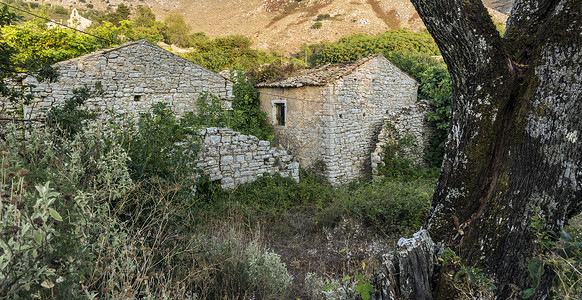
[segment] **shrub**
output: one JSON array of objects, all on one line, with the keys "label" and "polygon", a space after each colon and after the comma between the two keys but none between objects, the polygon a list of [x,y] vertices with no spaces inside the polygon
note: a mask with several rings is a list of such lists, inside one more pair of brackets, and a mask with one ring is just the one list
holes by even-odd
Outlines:
[{"label": "shrub", "polygon": [[354,216],[360,220],[366,225],[376,228],[379,232],[388,235],[406,234],[417,231],[423,223],[430,207],[430,201],[434,188],[436,177],[431,176],[427,178],[420,178],[414,181],[399,181],[385,178],[374,182],[361,184],[348,190],[340,190],[332,204],[317,214],[322,226],[334,226],[343,216],[350,215]]},{"label": "shrub", "polygon": [[288,273],[285,264],[281,262],[279,255],[272,252],[263,250],[256,238],[248,242],[238,231],[231,230],[224,234],[196,241],[200,251],[194,258],[194,267],[197,271],[193,277],[194,290],[203,299],[237,298],[242,299],[254,298],[263,299],[287,299],[290,290],[293,277]]},{"label": "shrub", "polygon": [[[11,297],[37,295],[41,297],[51,295],[64,298],[79,297],[83,292],[78,282],[87,279],[93,271],[92,267],[98,253],[93,250],[103,226],[107,223],[107,201],[121,197],[133,186],[126,167],[127,157],[118,145],[106,143],[105,129],[94,123],[89,123],[83,134],[70,139],[57,135],[53,128],[31,126],[25,135],[26,140],[21,140],[22,130],[15,126],[8,126],[6,137],[6,142],[0,146],[2,157],[1,175],[2,179],[1,193],[4,201],[0,205],[4,214],[1,219],[2,233],[0,240],[8,247],[2,247],[0,269],[2,279],[1,296],[11,295]],[[84,189],[91,192],[83,192],[78,189]],[[18,220],[18,224],[9,223]]]},{"label": "shrub", "polygon": [[249,75],[256,79],[259,82],[274,81],[281,80],[289,76],[298,70],[298,64],[294,63],[285,63],[275,62],[270,64],[258,66],[252,69],[249,73]]},{"label": "shrub", "polygon": [[[54,287],[55,278],[61,281],[62,277],[57,278],[57,271],[49,266],[46,258],[53,257],[55,250],[54,244],[57,233],[54,222],[63,220],[60,214],[53,208],[53,204],[59,194],[51,190],[48,183],[43,186],[35,186],[38,191],[38,195],[25,191],[24,182],[25,170],[21,169],[17,179],[9,172],[7,177],[2,176],[2,180],[10,183],[1,187],[2,201],[0,213],[0,244],[2,248],[0,255],[0,298],[12,298],[35,292],[41,287],[50,288]],[[6,174],[4,167],[2,167],[2,175]]]},{"label": "shrub", "polygon": [[249,135],[253,135],[262,140],[272,141],[274,136],[272,126],[267,123],[266,114],[260,110],[259,96],[255,86],[255,82],[253,78],[248,78],[239,70],[236,77],[236,83],[233,87],[233,92],[234,96],[233,103],[232,119],[231,123],[234,130]]},{"label": "shrub", "polygon": [[319,21],[328,20],[332,19],[330,15],[331,14],[319,14],[316,19],[315,21]]},{"label": "shrub", "polygon": [[68,9],[60,5],[55,5],[51,7],[54,14],[65,15],[69,15],[70,13]]},{"label": "shrub", "polygon": [[536,238],[539,245],[538,253],[535,257],[531,258],[528,264],[528,268],[533,286],[523,291],[523,298],[528,299],[535,295],[540,284],[543,273],[549,269],[554,273],[554,283],[550,294],[557,299],[574,299],[582,294],[582,242],[571,235],[568,231],[573,231],[580,230],[580,223],[568,228],[562,229],[559,233],[551,231],[545,231],[546,225],[546,221],[536,209],[531,219],[530,229]]},{"label": "shrub", "polygon": [[46,119],[47,125],[55,128],[60,135],[72,136],[81,131],[85,120],[93,120],[97,118],[97,112],[86,109],[84,105],[87,99],[97,96],[103,93],[102,87],[100,82],[97,82],[93,90],[85,86],[85,87],[78,89],[73,89],[73,96],[65,101],[64,105],[55,107],[48,111],[46,115]]},{"label": "shrub", "polygon": [[197,150],[195,136],[195,128],[185,126],[175,116],[165,103],[157,103],[152,105],[150,113],[141,113],[136,126],[129,124],[119,137],[124,147],[131,159],[128,164],[132,177],[137,180],[143,180],[153,177],[176,180],[191,178],[195,171],[194,162]]},{"label": "shrub", "polygon": [[382,158],[382,162],[379,167],[380,174],[390,178],[398,178],[413,179],[418,172],[417,168],[413,164],[413,160],[409,157],[417,151],[416,141],[414,137],[410,134],[403,136],[398,132],[394,126],[388,124],[387,127],[389,134],[386,142],[383,146]]},{"label": "shrub", "polygon": [[318,29],[322,27],[322,23],[320,22],[316,22],[310,27],[313,29]]},{"label": "shrub", "polygon": [[421,74],[421,83],[419,89],[420,94],[428,99],[433,110],[426,115],[427,120],[433,124],[436,129],[435,136],[430,140],[425,152],[425,158],[433,167],[440,167],[444,156],[444,149],[448,133],[451,110],[452,89],[450,76],[446,67],[431,67]]},{"label": "shrub", "polygon": [[331,63],[341,63],[345,62],[356,61],[370,55],[391,52],[399,52],[406,51],[416,53],[425,53],[431,55],[439,55],[439,50],[431,36],[426,32],[412,32],[404,30],[392,30],[376,36],[371,36],[363,34],[355,34],[351,36],[343,38],[334,43],[325,42],[319,45],[310,45],[309,48],[315,50],[308,60],[313,65],[323,65]]}]

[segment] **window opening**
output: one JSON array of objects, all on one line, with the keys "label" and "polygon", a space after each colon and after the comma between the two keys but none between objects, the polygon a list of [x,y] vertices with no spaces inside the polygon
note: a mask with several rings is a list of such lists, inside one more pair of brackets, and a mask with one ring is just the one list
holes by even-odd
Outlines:
[{"label": "window opening", "polygon": [[285,103],[275,103],[275,115],[277,123],[277,125],[284,126],[285,126],[286,116],[286,110]]}]

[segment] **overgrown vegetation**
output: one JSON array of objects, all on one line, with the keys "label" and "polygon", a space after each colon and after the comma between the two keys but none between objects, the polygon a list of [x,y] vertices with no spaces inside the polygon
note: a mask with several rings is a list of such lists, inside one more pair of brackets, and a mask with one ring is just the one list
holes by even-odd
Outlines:
[{"label": "overgrown vegetation", "polygon": [[311,65],[323,65],[333,63],[338,63],[355,61],[374,54],[382,54],[390,52],[399,52],[422,53],[429,55],[439,55],[440,53],[430,34],[426,32],[413,32],[405,30],[391,30],[376,36],[371,36],[363,34],[356,34],[341,39],[336,43],[324,42],[318,44],[304,45],[296,57],[302,60],[306,54],[307,59]]},{"label": "overgrown vegetation", "polygon": [[[273,133],[260,109],[253,80],[237,70],[232,110],[225,110],[218,99],[210,95],[202,95],[198,100],[199,112],[178,119],[166,105],[157,104],[136,119],[117,123],[114,116],[107,122],[94,120],[97,112],[84,109],[84,101],[99,92],[99,86],[81,89],[61,107],[56,107],[48,112],[48,121],[43,127],[20,122],[6,127],[0,146],[0,197],[0,297],[9,298],[163,298],[167,299],[224,298],[286,299],[292,295],[293,277],[280,255],[269,249],[262,234],[254,233],[264,225],[269,230],[263,234],[273,236],[287,234],[283,220],[288,220],[290,212],[307,210],[315,216],[309,232],[319,234],[350,218],[377,234],[386,237],[404,234],[417,230],[428,212],[435,176],[430,173],[412,181],[398,176],[370,182],[357,182],[340,189],[334,188],[323,179],[324,166],[320,164],[310,170],[302,170],[300,183],[277,175],[265,177],[227,192],[200,174],[193,163],[199,144],[196,136],[198,129],[210,126],[228,127],[272,141]],[[79,35],[63,29],[46,29],[40,24],[25,23],[2,27],[2,61],[15,69],[2,71],[2,82],[21,72],[31,72],[52,79],[50,69],[30,68],[74,57],[101,48],[143,37],[155,42],[169,38],[169,29],[155,18],[148,9],[140,8],[134,21],[121,20],[128,10],[119,7],[88,31],[107,40]],[[251,68],[278,56],[251,51],[248,38],[238,36],[211,40],[199,33],[184,41],[194,48],[191,59],[205,59],[214,70],[233,67]],[[349,297],[370,295],[370,274],[362,268],[335,275],[338,283],[336,290],[350,286]],[[25,91],[11,93],[7,88],[2,93],[23,104],[27,98]],[[323,298],[332,297],[332,289],[308,291]],[[13,19],[4,8],[3,15]]]},{"label": "overgrown vegetation", "polygon": [[567,231],[573,232],[580,231],[580,216],[573,220],[574,225],[568,228],[562,229],[559,233],[545,230],[546,222],[539,212],[536,212],[532,218],[530,227],[532,232],[536,237],[539,245],[539,253],[529,261],[528,268],[532,282],[532,286],[524,291],[522,295],[524,299],[529,299],[534,296],[540,284],[542,276],[549,269],[555,273],[554,284],[550,294],[556,299],[575,299],[582,294],[582,240],[579,235],[573,235]]},{"label": "overgrown vegetation", "polygon": [[386,138],[386,142],[382,147],[382,160],[379,166],[379,173],[390,178],[408,178],[413,177],[416,173],[413,165],[413,161],[410,157],[419,151],[414,136],[410,135],[406,135],[402,136],[395,127],[389,124],[390,125],[386,125],[388,134]]}]

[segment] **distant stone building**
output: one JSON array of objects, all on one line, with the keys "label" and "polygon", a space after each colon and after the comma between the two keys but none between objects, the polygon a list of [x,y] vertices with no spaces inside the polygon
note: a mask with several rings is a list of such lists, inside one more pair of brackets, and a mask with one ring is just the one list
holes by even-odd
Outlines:
[{"label": "distant stone building", "polygon": [[382,55],[374,55],[352,63],[326,65],[315,69],[307,70],[299,74],[277,82],[258,84],[261,108],[267,115],[269,122],[274,125],[277,143],[289,149],[296,157],[303,167],[308,167],[321,160],[326,166],[326,176],[331,183],[340,184],[371,175],[372,171],[371,156],[377,147],[379,134],[385,122],[392,122],[404,134],[410,133],[417,137],[420,148],[425,146],[428,127],[422,113],[423,109],[417,102],[417,93],[418,83],[411,77],[400,70]]},{"label": "distant stone building", "polygon": [[[73,95],[73,90],[84,87],[94,87],[96,83],[100,83],[104,93],[88,100],[86,104],[90,109],[97,109],[103,112],[111,110],[116,114],[136,114],[148,111],[152,104],[159,102],[167,103],[178,116],[197,110],[196,101],[202,93],[210,93],[220,97],[225,108],[230,108],[233,97],[232,90],[233,82],[215,73],[163,49],[144,40],[122,44],[117,47],[97,51],[80,57],[55,64],[59,75],[59,80],[53,83],[43,82],[39,83],[31,76],[24,79],[22,83],[34,85],[33,92],[35,98],[30,105],[24,107],[25,118],[36,118],[51,107],[61,104]],[[3,101],[4,111],[12,109],[9,104]]]},{"label": "distant stone building", "polygon": [[76,8],[73,8],[69,19],[67,22],[67,26],[83,31],[94,23],[90,20],[81,16],[78,12]]},{"label": "distant stone building", "polygon": [[[86,29],[94,23],[90,20],[81,16],[78,12],[76,8],[73,8],[70,17],[67,21],[67,25],[68,27],[76,29],[82,31]],[[50,28],[55,28],[62,27],[64,28],[66,26],[61,25],[62,21],[58,22],[54,21],[52,21],[45,24]]]}]

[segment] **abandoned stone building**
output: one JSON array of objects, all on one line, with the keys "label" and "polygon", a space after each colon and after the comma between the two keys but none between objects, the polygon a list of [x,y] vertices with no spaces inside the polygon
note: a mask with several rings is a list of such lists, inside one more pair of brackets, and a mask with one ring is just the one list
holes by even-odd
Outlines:
[{"label": "abandoned stone building", "polygon": [[379,135],[386,122],[390,123],[403,134],[412,134],[417,140],[419,148],[424,148],[430,130],[424,119],[425,105],[417,102],[417,92],[418,84],[412,77],[400,70],[382,55],[374,55],[352,63],[326,65],[315,69],[310,69],[280,81],[258,84],[261,108],[267,115],[269,122],[274,125],[277,143],[291,150],[303,167],[308,167],[319,161],[325,163],[326,168],[325,173],[328,180],[335,185],[372,175],[372,157],[383,141],[378,140]]},{"label": "abandoned stone building", "polygon": [[34,85],[33,91],[35,97],[31,104],[24,108],[25,118],[35,118],[51,107],[61,104],[73,95],[73,90],[84,87],[93,88],[97,82],[102,86],[103,93],[89,99],[86,104],[90,108],[105,112],[111,110],[116,114],[136,114],[148,111],[152,104],[159,102],[167,103],[178,116],[196,110],[196,101],[202,93],[210,93],[219,97],[226,108],[231,107],[233,82],[228,79],[148,42],[144,40],[134,42],[129,42],[113,48],[101,50],[76,58],[55,64],[59,76],[58,81],[51,83],[45,82],[37,83],[34,77],[27,77],[22,83]]}]

